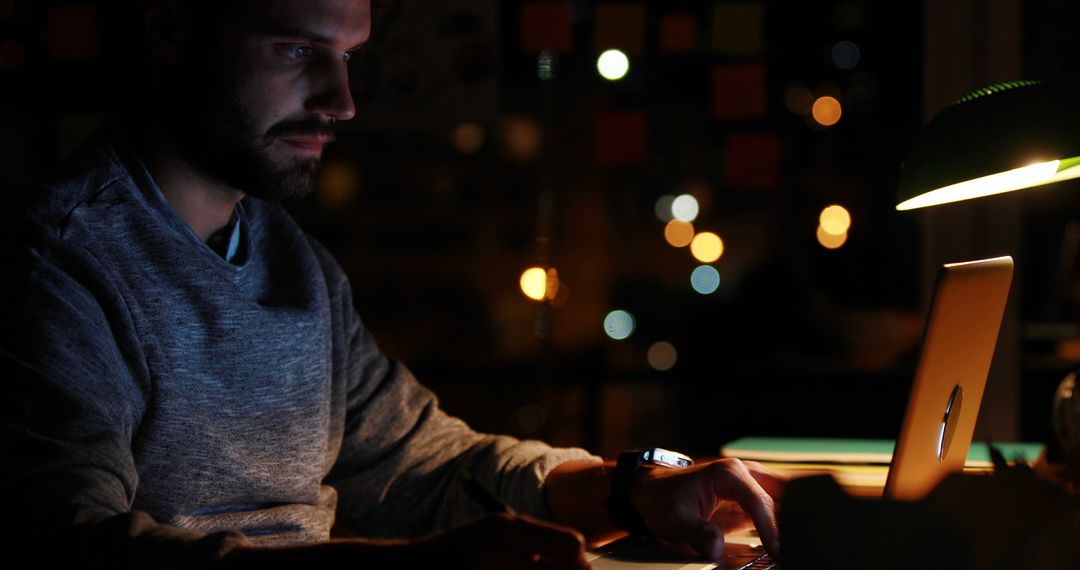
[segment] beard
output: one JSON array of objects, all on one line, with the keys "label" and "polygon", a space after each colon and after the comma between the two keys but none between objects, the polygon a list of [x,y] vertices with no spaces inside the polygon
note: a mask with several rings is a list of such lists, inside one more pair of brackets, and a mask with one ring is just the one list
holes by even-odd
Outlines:
[{"label": "beard", "polygon": [[244,193],[264,200],[277,201],[303,198],[314,190],[320,162],[319,157],[301,157],[283,160],[271,158],[270,148],[276,140],[291,136],[332,136],[334,125],[332,120],[324,121],[317,119],[281,121],[260,133],[253,111],[222,80],[208,81],[206,75],[192,77],[186,73],[179,73],[177,81],[168,86],[170,108],[175,110],[166,120],[179,150],[195,167]]}]

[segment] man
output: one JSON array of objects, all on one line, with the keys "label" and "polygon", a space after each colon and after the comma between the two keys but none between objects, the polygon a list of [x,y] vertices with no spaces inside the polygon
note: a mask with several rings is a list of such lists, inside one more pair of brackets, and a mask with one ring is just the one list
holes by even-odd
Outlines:
[{"label": "man", "polygon": [[[777,547],[774,501],[780,478],[756,465],[721,459],[684,469],[648,468],[621,470],[585,452],[474,432],[438,409],[435,398],[400,365],[380,353],[353,309],[348,281],[324,249],[301,232],[275,201],[310,193],[323,147],[332,140],[334,124],[356,115],[348,84],[347,59],[370,35],[371,9],[368,0],[152,1],[145,18],[155,73],[145,107],[93,139],[27,211],[22,292],[3,338],[4,383],[9,394],[3,434],[6,456],[17,459],[3,476],[18,527],[5,535],[22,548],[35,544],[42,556],[71,559],[92,567],[228,564],[244,567],[272,563],[433,563],[486,568],[585,567],[584,544],[620,537],[626,527],[683,544],[706,557],[719,557],[725,531],[754,524],[771,550]],[[487,516],[461,488],[467,472],[519,511]],[[330,540],[331,526],[365,538]]]}]

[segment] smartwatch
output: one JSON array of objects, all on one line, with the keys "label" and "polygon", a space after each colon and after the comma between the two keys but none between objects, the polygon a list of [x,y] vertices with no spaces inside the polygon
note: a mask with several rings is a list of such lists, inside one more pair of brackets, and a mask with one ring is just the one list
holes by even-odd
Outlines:
[{"label": "smartwatch", "polygon": [[632,536],[652,537],[653,533],[648,528],[640,515],[630,502],[630,491],[633,484],[647,465],[678,469],[686,468],[693,465],[693,460],[684,454],[660,448],[623,451],[618,457],[612,482],[610,494],[604,501],[608,514],[613,522]]}]

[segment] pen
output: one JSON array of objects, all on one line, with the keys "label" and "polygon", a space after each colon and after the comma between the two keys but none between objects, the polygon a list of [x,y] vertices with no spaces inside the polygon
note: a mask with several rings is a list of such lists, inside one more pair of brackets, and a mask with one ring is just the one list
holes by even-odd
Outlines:
[{"label": "pen", "polygon": [[501,500],[479,482],[467,471],[463,471],[461,474],[464,490],[467,495],[475,501],[489,514],[499,514],[501,513],[516,516],[516,512],[511,507]]}]

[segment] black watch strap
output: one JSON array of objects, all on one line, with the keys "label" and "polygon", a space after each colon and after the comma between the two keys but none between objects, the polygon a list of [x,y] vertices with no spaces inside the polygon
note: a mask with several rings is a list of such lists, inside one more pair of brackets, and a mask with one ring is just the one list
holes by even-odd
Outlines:
[{"label": "black watch strap", "polygon": [[657,448],[625,451],[618,456],[609,496],[604,501],[609,517],[618,526],[633,536],[650,537],[654,536],[630,501],[630,492],[633,484],[647,465],[659,465],[675,468],[689,467],[693,463],[691,459],[681,454]]}]

